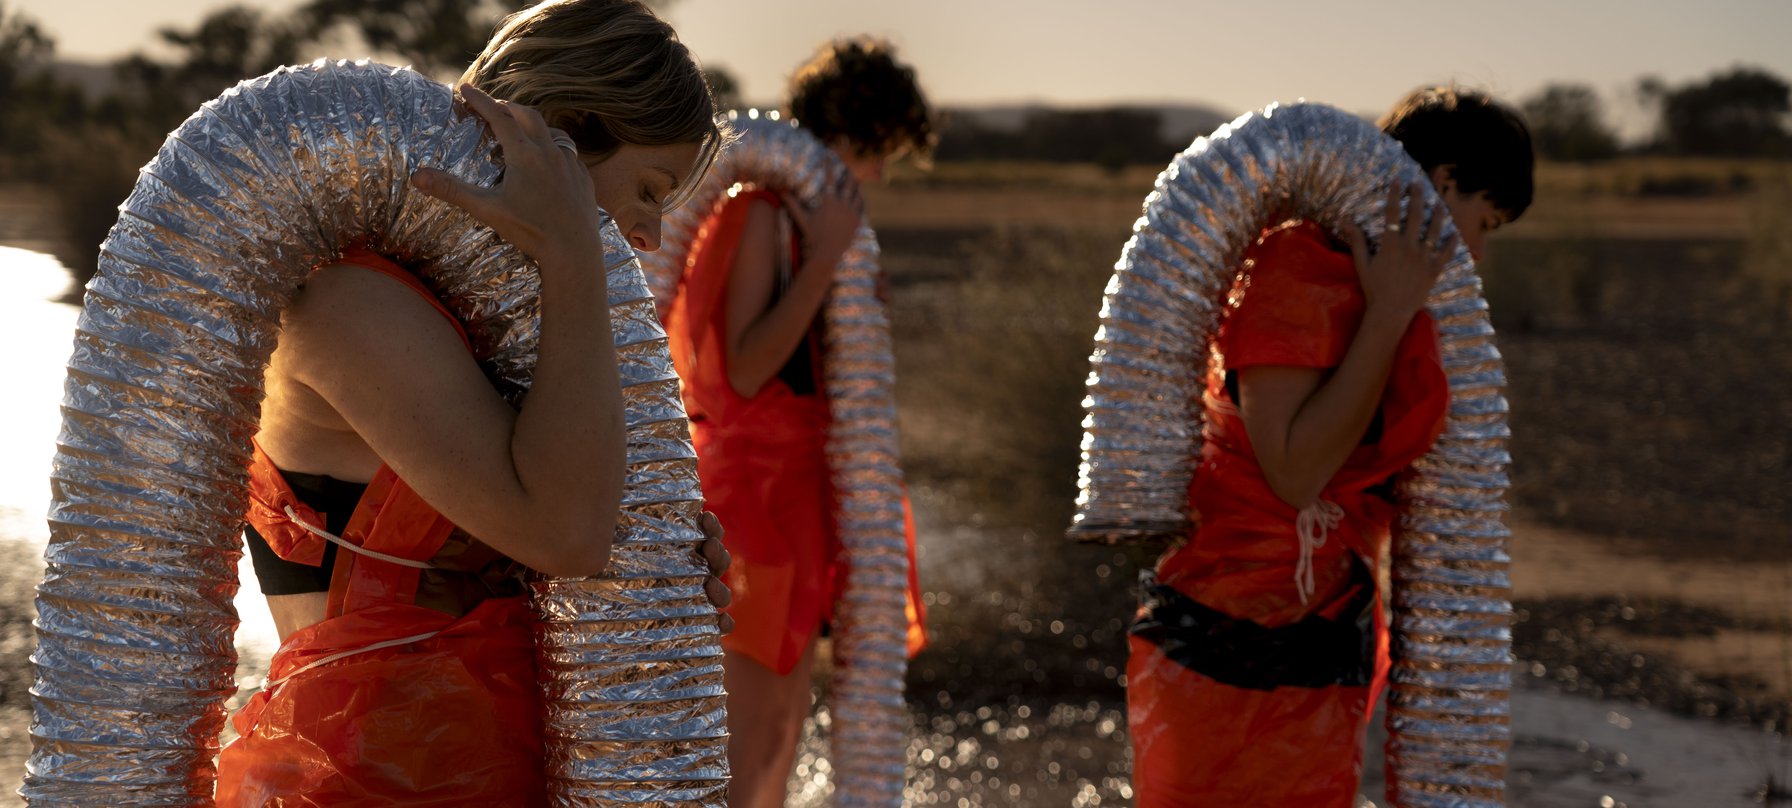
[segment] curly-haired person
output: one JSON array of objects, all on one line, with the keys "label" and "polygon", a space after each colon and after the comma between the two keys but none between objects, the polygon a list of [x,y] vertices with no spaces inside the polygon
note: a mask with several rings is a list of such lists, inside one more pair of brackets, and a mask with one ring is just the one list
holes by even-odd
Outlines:
[{"label": "curly-haired person", "polygon": [[[727,528],[736,629],[724,642],[730,725],[731,807],[782,806],[800,729],[811,704],[810,683],[817,638],[830,622],[842,574],[833,520],[833,496],[824,451],[829,412],[821,381],[821,306],[863,217],[858,184],[881,179],[886,164],[903,155],[924,160],[935,142],[929,108],[911,69],[895,60],[888,44],[864,37],[828,42],[792,76],[788,112],[846,163],[855,182],[811,208],[764,188],[746,189],[716,208],[692,243],[679,293],[667,314],[667,330],[684,389],[707,504]],[[909,652],[923,643],[918,594],[911,571]]]}]

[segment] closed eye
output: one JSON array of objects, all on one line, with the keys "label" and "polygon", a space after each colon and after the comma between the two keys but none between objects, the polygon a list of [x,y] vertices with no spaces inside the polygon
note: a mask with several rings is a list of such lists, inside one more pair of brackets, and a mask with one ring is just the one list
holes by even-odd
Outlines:
[{"label": "closed eye", "polygon": [[663,214],[669,212],[667,201],[671,201],[674,207],[678,202],[683,202],[683,195],[678,193],[681,189],[682,180],[672,171],[662,166],[654,166],[653,168],[663,179],[664,190],[656,195],[651,201]]}]

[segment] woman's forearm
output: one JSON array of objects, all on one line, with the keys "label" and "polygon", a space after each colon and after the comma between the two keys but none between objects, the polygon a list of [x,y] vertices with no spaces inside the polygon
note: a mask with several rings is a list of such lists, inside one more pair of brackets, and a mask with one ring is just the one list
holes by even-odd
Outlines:
[{"label": "woman's forearm", "polygon": [[[1268,434],[1263,441],[1252,436],[1259,460],[1274,492],[1294,508],[1306,507],[1316,499],[1358,445],[1374,417],[1390,373],[1395,352],[1412,318],[1370,310],[1366,315],[1339,365],[1302,400],[1280,434]],[[1243,393],[1247,401],[1254,391]]]},{"label": "woman's forearm", "polygon": [[830,287],[837,258],[816,257],[807,261],[780,298],[741,332],[730,352],[728,365],[729,383],[739,395],[755,396],[765,384],[776,375],[802,345]]},{"label": "woman's forearm", "polygon": [[543,266],[539,348],[531,387],[518,413],[510,443],[518,483],[530,501],[541,504],[540,515],[549,517],[541,540],[563,545],[564,556],[581,574],[596,574],[606,563],[622,492],[626,446],[619,373],[608,311],[607,290],[600,253],[571,266]]}]

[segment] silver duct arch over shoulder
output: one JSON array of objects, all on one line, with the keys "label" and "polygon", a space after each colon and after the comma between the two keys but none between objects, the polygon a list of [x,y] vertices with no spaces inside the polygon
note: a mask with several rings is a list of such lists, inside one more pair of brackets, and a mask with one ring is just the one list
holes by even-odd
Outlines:
[{"label": "silver duct arch over shoulder", "polygon": [[[836,785],[834,802],[847,808],[903,805],[910,720],[905,700],[907,556],[894,396],[894,363],[887,309],[879,291],[881,275],[876,237],[864,223],[838,268],[824,308],[824,381],[831,417],[826,453],[838,500],[835,517],[849,570],[836,612],[831,751]],[[670,303],[685,269],[689,248],[703,222],[738,182],[781,189],[809,203],[851,179],[844,165],[816,137],[769,112],[729,113],[740,140],[728,149],[690,201],[665,219],[662,250],[642,257],[649,284],[662,306]]]},{"label": "silver duct arch over shoulder", "polygon": [[[456,110],[450,90],[408,70],[367,63],[315,63],[248,80],[206,105],[175,131],[141,175],[106,243],[75,335],[56,457],[46,574],[38,590],[32,755],[22,795],[47,805],[209,805],[225,697],[233,692],[236,577],[250,441],[258,422],[264,370],[276,340],[280,315],[309,270],[362,241],[412,267],[463,321],[487,376],[513,401],[527,390],[539,332],[538,278],[533,263],[463,212],[409,189],[409,173],[426,164],[487,185],[500,174],[481,122]],[[551,796],[557,805],[722,805],[727,773],[719,642],[699,556],[701,496],[677,384],[650,296],[632,251],[612,223],[603,229],[609,298],[624,388],[629,470],[610,574],[602,579],[545,579],[534,584]]]},{"label": "silver duct arch over shoulder", "polygon": [[[1198,405],[1211,339],[1237,264],[1274,216],[1310,219],[1337,233],[1347,224],[1361,225],[1372,240],[1380,238],[1388,184],[1421,182],[1424,174],[1397,143],[1357,117],[1323,105],[1299,104],[1251,113],[1196,141],[1160,174],[1106,290],[1089,376],[1078,511],[1068,534],[1079,540],[1112,542],[1179,537],[1187,531],[1187,491],[1200,449],[1204,415]],[[1428,306],[1436,320],[1452,398],[1444,433],[1401,490],[1403,513],[1393,548],[1393,667],[1389,700],[1389,796],[1398,806],[1503,806],[1509,730],[1510,620],[1506,512],[1507,427],[1503,369],[1471,257],[1460,246],[1433,291]],[[1426,182],[1425,203],[1438,201]]]}]

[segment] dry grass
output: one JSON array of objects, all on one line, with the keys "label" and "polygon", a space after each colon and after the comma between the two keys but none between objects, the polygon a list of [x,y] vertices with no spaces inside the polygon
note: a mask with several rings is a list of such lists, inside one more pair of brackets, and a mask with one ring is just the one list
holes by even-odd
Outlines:
[{"label": "dry grass", "polygon": [[1536,179],[1540,195],[1673,196],[1702,197],[1743,194],[1765,181],[1784,177],[1788,170],[1787,162],[1758,159],[1698,158],[1645,156],[1620,158],[1596,163],[1540,163]]},{"label": "dry grass", "polygon": [[1787,313],[1792,315],[1792,173],[1773,181],[1763,183],[1756,191],[1750,204],[1746,248],[1743,265],[1744,274],[1758,284],[1764,297]]}]

